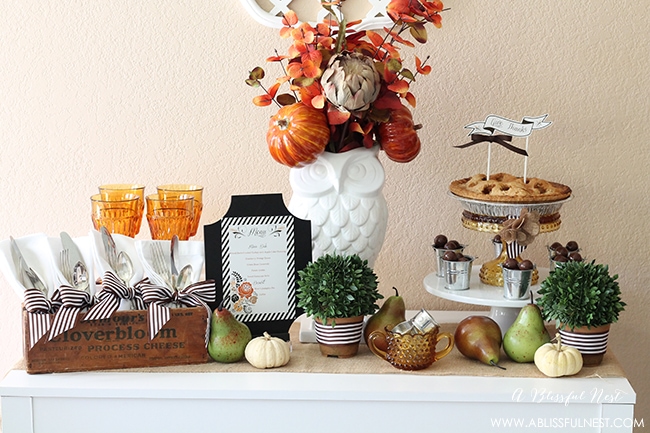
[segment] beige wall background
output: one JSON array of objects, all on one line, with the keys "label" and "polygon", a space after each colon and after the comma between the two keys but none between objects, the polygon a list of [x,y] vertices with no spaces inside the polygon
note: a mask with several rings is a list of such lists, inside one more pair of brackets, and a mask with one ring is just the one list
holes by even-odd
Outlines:
[{"label": "beige wall background", "polygon": [[[548,113],[551,126],[531,136],[528,174],[571,185],[575,199],[562,209],[563,225],[558,232],[540,236],[526,254],[544,267],[546,243],[577,240],[589,258],[608,265],[618,276],[627,308],[611,331],[611,349],[621,362],[638,394],[636,417],[650,421],[650,385],[647,372],[650,331],[647,322],[649,303],[646,269],[650,255],[649,214],[650,161],[645,126],[650,118],[650,3],[541,0],[521,3],[502,0],[487,2],[447,0],[442,30],[431,30],[429,44],[405,52],[407,60],[431,54],[434,73],[412,86],[419,102],[413,116],[421,124],[422,154],[411,164],[396,164],[381,156],[387,173],[385,192],[390,212],[387,240],[375,267],[383,295],[390,295],[392,285],[400,289],[410,309],[468,309],[472,307],[435,298],[423,290],[422,279],[433,270],[432,240],[439,232],[466,242],[479,260],[492,258],[490,236],[461,228],[459,205],[445,194],[450,180],[485,171],[487,148],[453,149],[467,139],[463,126],[493,113],[514,119]],[[89,197],[102,182],[139,182],[151,193],[159,183],[192,182],[206,186],[203,223],[215,222],[226,212],[231,194],[281,192],[289,200],[288,168],[275,163],[266,151],[265,136],[268,119],[276,110],[252,106],[251,99],[259,93],[243,83],[251,68],[264,65],[272,79],[281,73],[263,62],[276,48],[284,53],[288,43],[252,19],[239,2],[194,0],[106,1],[3,0],[0,6],[0,239],[42,232],[55,236],[63,229],[78,237],[91,229]],[[2,276],[0,280],[0,378],[21,356],[20,301]],[[523,174],[523,160],[494,147],[491,170]]]}]

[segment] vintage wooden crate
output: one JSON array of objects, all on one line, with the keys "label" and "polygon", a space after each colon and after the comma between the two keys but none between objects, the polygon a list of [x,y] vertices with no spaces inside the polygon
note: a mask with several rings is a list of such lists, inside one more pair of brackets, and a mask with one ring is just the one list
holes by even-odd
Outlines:
[{"label": "vintage wooden crate", "polygon": [[27,373],[48,373],[178,365],[206,363],[209,357],[205,345],[205,333],[208,322],[208,312],[204,307],[171,309],[171,318],[154,339],[149,340],[147,310],[116,311],[109,319],[83,322],[84,313],[81,313],[77,325],[49,342],[47,334],[29,350],[29,338],[28,313],[23,310],[24,350]]}]

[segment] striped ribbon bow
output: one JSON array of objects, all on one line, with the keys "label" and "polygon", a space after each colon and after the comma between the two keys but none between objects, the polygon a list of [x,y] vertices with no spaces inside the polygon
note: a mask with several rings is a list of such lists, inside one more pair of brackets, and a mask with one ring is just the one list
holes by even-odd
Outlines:
[{"label": "striped ribbon bow", "polygon": [[88,292],[66,285],[62,285],[59,289],[59,297],[61,302],[61,306],[57,311],[51,326],[51,330],[49,336],[49,341],[75,326],[78,316],[82,309],[93,306],[93,298]]},{"label": "striped ribbon bow", "polygon": [[28,314],[28,322],[30,337],[30,350],[50,329],[52,320],[50,314],[55,313],[61,305],[59,298],[59,290],[55,292],[52,300],[47,299],[44,293],[35,288],[30,288],[25,290],[24,295],[24,306]]},{"label": "striped ribbon bow", "polygon": [[94,305],[82,320],[86,321],[108,319],[119,307],[122,299],[124,299],[132,301],[134,310],[143,310],[145,307],[142,297],[140,286],[144,280],[137,283],[132,287],[126,284],[110,270],[105,272],[101,289],[96,296],[96,300]]},{"label": "striped ribbon bow", "polygon": [[[166,287],[152,284],[146,278],[141,286],[143,299],[148,306],[149,334],[152,341],[160,330],[170,319],[170,309],[169,304],[179,304],[184,307],[195,307],[202,306],[208,311],[208,319],[212,313],[207,303],[212,302],[216,299],[216,288],[214,280],[206,280],[192,284],[178,291],[173,291]],[[209,319],[206,328],[206,348],[209,340]]]},{"label": "striped ribbon bow", "polygon": [[[526,250],[527,246],[521,245],[515,240],[511,242],[507,242],[507,258],[515,258],[519,256]],[[519,217],[514,215],[509,215],[506,219],[511,220]]]}]

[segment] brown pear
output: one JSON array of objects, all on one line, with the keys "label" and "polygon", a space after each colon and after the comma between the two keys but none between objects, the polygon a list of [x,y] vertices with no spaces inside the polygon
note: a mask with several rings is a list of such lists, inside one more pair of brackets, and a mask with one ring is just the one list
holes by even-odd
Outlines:
[{"label": "brown pear", "polygon": [[[395,291],[395,295],[391,296],[385,300],[381,308],[367,320],[364,330],[364,339],[367,344],[370,334],[374,331],[379,331],[383,333],[386,326],[394,326],[406,320],[405,315],[406,312],[404,300],[399,294],[396,288],[392,287]],[[384,338],[378,338],[375,342],[376,346],[383,351],[387,350],[386,342]]]},{"label": "brown pear", "polygon": [[494,320],[486,316],[475,315],[464,318],[458,325],[455,332],[454,339],[455,345],[462,354],[468,358],[478,360],[488,365],[496,366],[503,369],[506,369],[498,365],[502,338],[500,327]]}]

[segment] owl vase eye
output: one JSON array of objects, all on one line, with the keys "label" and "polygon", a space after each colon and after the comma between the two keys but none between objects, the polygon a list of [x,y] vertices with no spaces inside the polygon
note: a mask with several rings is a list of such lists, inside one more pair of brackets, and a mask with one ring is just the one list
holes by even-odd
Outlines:
[{"label": "owl vase eye", "polygon": [[290,172],[290,183],[294,193],[306,196],[317,196],[333,188],[333,186],[330,180],[332,169],[325,159],[317,159],[316,161],[300,168],[293,168]]}]

